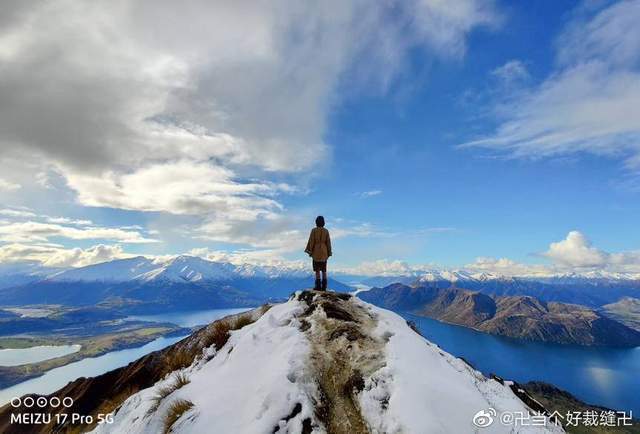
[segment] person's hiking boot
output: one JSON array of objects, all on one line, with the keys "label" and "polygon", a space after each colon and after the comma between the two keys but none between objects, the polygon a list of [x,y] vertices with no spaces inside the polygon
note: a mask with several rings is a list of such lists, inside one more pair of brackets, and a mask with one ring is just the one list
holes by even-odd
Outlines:
[{"label": "person's hiking boot", "polygon": [[327,289],[327,279],[323,279],[321,284],[322,286],[322,291],[326,291]]},{"label": "person's hiking boot", "polygon": [[317,291],[321,290],[321,281],[320,279],[316,279],[315,281],[315,285],[314,290],[318,290]]}]

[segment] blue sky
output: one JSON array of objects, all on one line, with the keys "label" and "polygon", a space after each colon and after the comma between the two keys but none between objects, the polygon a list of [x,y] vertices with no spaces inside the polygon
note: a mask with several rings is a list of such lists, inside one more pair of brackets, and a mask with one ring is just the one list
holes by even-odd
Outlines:
[{"label": "blue sky", "polygon": [[[134,254],[162,255],[185,253],[236,261],[275,262],[304,260],[303,242],[316,214],[324,214],[334,237],[334,266],[370,274],[436,266],[461,267],[515,274],[541,271],[640,271],[640,179],[640,118],[635,112],[640,102],[640,2],[493,2],[462,0],[446,5],[428,1],[390,2],[386,7],[353,1],[311,6],[281,3],[249,7],[194,1],[190,12],[174,20],[171,2],[153,4],[153,12],[119,3],[113,9],[104,3],[81,6],[63,2],[36,6],[15,5],[0,24],[0,95],[4,120],[0,125],[0,261],[38,260],[48,265],[79,266]],[[75,15],[82,18],[59,27],[56,20]],[[19,25],[31,21],[36,29]]]}]

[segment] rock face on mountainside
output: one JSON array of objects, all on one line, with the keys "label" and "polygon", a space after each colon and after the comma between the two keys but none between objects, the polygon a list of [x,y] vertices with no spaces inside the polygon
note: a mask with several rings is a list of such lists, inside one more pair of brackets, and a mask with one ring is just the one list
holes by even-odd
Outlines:
[{"label": "rock face on mountainside", "polygon": [[598,308],[626,297],[640,298],[640,274],[599,272],[574,273],[558,275],[540,276],[506,276],[498,274],[471,272],[463,270],[445,271],[417,272],[408,275],[367,277],[347,276],[346,281],[356,281],[370,287],[385,287],[397,283],[418,287],[424,286],[442,288],[462,288],[480,292],[492,296],[532,296],[542,301],[580,304],[593,308]]},{"label": "rock face on mountainside", "polygon": [[[579,412],[582,414],[589,412],[599,415],[605,412],[615,411],[605,407],[589,404],[582,401],[571,394],[552,385],[544,382],[535,381],[531,381],[520,385],[524,390],[538,402],[542,404],[551,414],[555,412],[561,416],[571,412]],[[620,434],[640,434],[640,420],[636,419],[627,422],[627,425],[621,424],[618,426],[603,426],[600,422],[599,426],[590,426],[583,424],[579,424],[579,426],[569,426],[566,420],[558,420],[566,426],[567,432],[585,434],[615,433]]]},{"label": "rock face on mountainside", "polygon": [[602,312],[609,317],[614,319],[640,332],[640,299],[630,297],[626,297],[614,303],[608,304],[602,307]]},{"label": "rock face on mountainside", "polygon": [[584,306],[551,302],[544,302],[529,296],[490,296],[483,293],[456,288],[443,288],[426,286],[412,287],[400,284],[395,284],[384,288],[375,288],[357,295],[364,300],[382,307],[398,311],[405,311],[451,323],[465,326],[489,333],[524,339],[564,344],[594,345],[601,346],[640,346],[640,333],[620,323]]},{"label": "rock face on mountainside", "polygon": [[[76,403],[68,411],[95,415],[100,412],[113,412],[113,424],[48,426],[38,432],[80,432],[91,428],[100,433],[350,433],[452,433],[477,432],[473,417],[481,410],[494,409],[499,414],[506,411],[528,413],[531,409],[506,385],[485,377],[461,360],[446,353],[414,332],[400,316],[368,304],[350,295],[328,292],[303,291],[295,294],[288,302],[219,320],[169,348],[149,355],[127,366],[95,378],[77,380],[54,394],[74,397]],[[26,410],[4,407],[0,414],[0,431],[21,432],[8,422],[10,413]],[[518,432],[562,432],[561,428],[550,423],[546,426],[518,426]],[[487,433],[513,432],[514,427],[496,423],[482,429]]]}]

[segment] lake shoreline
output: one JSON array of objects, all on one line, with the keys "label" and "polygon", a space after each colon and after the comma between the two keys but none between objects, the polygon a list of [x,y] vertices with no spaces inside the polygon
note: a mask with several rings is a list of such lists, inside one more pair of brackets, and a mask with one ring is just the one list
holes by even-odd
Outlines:
[{"label": "lake shoreline", "polygon": [[532,381],[545,382],[567,391],[584,402],[627,411],[632,410],[634,414],[640,414],[640,397],[634,392],[640,388],[640,348],[617,348],[593,346],[567,345],[530,341],[490,334],[459,325],[446,323],[438,320],[401,311],[403,317],[414,322],[422,335],[427,339],[451,354],[467,361],[477,370],[488,376],[494,373],[502,377],[522,384]]},{"label": "lake shoreline", "polygon": [[0,349],[0,367],[11,367],[41,362],[56,358],[65,356],[80,351],[83,345],[78,344],[65,344],[61,345],[50,344],[46,345],[37,345],[28,347],[16,348],[8,348]]},{"label": "lake shoreline", "polygon": [[[145,321],[132,317],[123,318],[124,322],[131,325],[138,324],[142,327],[135,330],[167,328],[165,332],[136,341],[119,341],[107,341],[112,343],[111,347],[93,353],[89,356],[77,357],[72,360],[51,359],[43,362],[56,361],[57,365],[34,373],[26,371],[20,376],[16,377],[15,369],[3,378],[3,372],[20,367],[0,367],[0,393],[11,387],[15,387],[32,380],[37,380],[51,372],[74,364],[115,354],[120,351],[124,351],[141,349],[162,339],[171,340],[176,337],[182,339],[190,335],[201,327],[221,318],[243,312],[250,309],[243,307],[189,311],[169,312],[159,315],[145,315]],[[3,339],[9,341],[20,339],[28,339],[39,343],[45,341],[41,336],[18,338],[14,337],[0,338],[0,343]],[[69,339],[60,337],[56,342],[63,343],[70,343]],[[68,375],[68,381],[73,381],[79,377]],[[85,338],[90,341],[97,340],[95,336]],[[23,369],[37,364],[21,365]],[[115,369],[119,367],[114,365],[111,369]],[[27,393],[38,393],[35,391]]]},{"label": "lake shoreline", "polygon": [[83,340],[79,340],[81,347],[79,351],[62,356],[45,360],[38,362],[13,366],[0,366],[0,390],[8,388],[32,379],[45,375],[48,371],[80,361],[84,359],[98,357],[116,351],[144,346],[160,337],[172,337],[191,333],[192,329],[169,325],[158,327],[154,326],[135,329],[130,332],[122,332],[91,337]]}]

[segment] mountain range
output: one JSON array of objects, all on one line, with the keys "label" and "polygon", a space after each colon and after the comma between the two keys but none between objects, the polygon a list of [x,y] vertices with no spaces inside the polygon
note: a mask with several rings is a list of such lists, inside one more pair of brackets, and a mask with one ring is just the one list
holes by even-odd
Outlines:
[{"label": "mountain range", "polygon": [[[163,311],[169,309],[185,309],[242,306],[253,306],[267,301],[286,298],[293,290],[310,286],[311,278],[309,269],[292,265],[268,266],[211,261],[198,257],[182,255],[168,258],[149,258],[141,256],[111,261],[83,267],[64,269],[43,267],[37,263],[0,264],[0,305],[50,304],[83,305],[100,303],[134,312]],[[640,277],[634,274],[599,271],[516,277],[470,270],[469,269],[420,271],[403,275],[361,276],[337,272],[331,274],[330,286],[337,291],[349,291],[350,287],[341,282],[363,284],[367,286],[383,287],[393,283],[401,283],[414,286],[426,285],[441,288],[457,287],[481,292],[493,296],[531,296],[543,302],[580,304],[597,310],[626,298],[640,299]]]},{"label": "mountain range", "polygon": [[367,276],[358,277],[351,275],[347,278],[341,277],[344,282],[356,281],[371,287],[384,287],[394,283],[400,283],[416,287],[425,285],[441,288],[455,287],[478,291],[490,295],[500,296],[523,295],[534,297],[542,301],[579,304],[594,308],[600,308],[607,304],[614,303],[626,297],[640,299],[640,276],[632,273],[591,272],[533,276],[508,276],[492,273],[475,272],[464,270],[452,270],[450,271],[430,271],[407,275]]},{"label": "mountain range", "polygon": [[[311,271],[271,266],[235,265],[230,263],[210,261],[197,257],[183,255],[166,259],[154,259],[141,256],[107,262],[89,266],[64,270],[50,270],[27,267],[19,268],[24,274],[4,272],[5,276],[12,276],[0,290],[0,305],[59,304],[71,306],[96,305],[115,306],[128,313],[159,312],[175,310],[208,309],[212,308],[254,306],[270,301],[286,299],[294,290],[312,285]],[[329,286],[339,291],[350,291],[350,287],[332,279]],[[0,281],[4,281],[4,276],[0,275]]]},{"label": "mountain range", "polygon": [[385,308],[412,313],[494,334],[523,339],[563,344],[571,344],[605,346],[640,346],[640,332],[584,306],[555,302],[546,302],[530,296],[497,296],[475,291],[453,287],[443,288],[436,286],[409,286],[401,284],[395,284],[382,288],[374,288],[368,291],[358,293],[359,298]]}]

